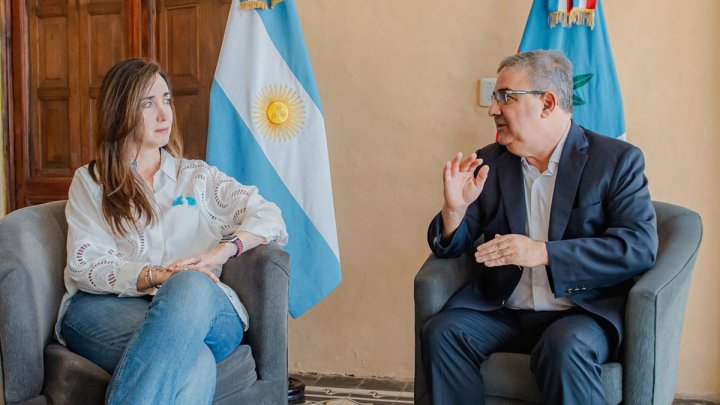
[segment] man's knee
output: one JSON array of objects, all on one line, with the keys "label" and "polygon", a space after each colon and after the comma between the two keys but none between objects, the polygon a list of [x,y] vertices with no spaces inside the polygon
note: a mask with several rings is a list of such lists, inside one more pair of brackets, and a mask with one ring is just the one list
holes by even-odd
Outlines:
[{"label": "man's knee", "polygon": [[500,347],[512,338],[512,333],[507,332],[511,329],[492,320],[493,315],[489,313],[479,313],[473,310],[457,309],[452,309],[447,311],[443,311],[428,320],[421,330],[421,342],[424,355],[429,354],[438,355],[447,354],[452,357],[457,353],[462,353],[475,359],[477,363],[481,362]]},{"label": "man's knee", "polygon": [[438,349],[452,341],[453,329],[454,326],[452,321],[446,312],[440,312],[428,320],[423,326],[421,332],[421,346],[424,354],[433,354],[437,353]]},{"label": "man's knee", "polygon": [[588,331],[576,330],[548,330],[541,338],[533,350],[531,360],[532,370],[535,371],[542,363],[546,366],[557,367],[560,369],[571,369],[584,366],[590,364],[596,364],[601,361],[598,357],[598,344],[602,344],[598,340],[603,337],[594,338],[588,335]]}]

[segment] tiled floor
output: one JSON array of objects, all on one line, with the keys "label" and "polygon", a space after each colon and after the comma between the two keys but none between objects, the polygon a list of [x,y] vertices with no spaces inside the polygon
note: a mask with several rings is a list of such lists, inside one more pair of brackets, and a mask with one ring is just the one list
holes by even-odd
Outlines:
[{"label": "tiled floor", "polygon": [[676,399],[673,401],[673,405],[720,405],[720,402],[716,401],[708,400],[694,400],[680,399]]},{"label": "tiled floor", "polygon": [[306,384],[304,404],[353,405],[357,404],[368,405],[388,405],[413,404],[413,392],[414,386],[411,380],[378,379],[372,378],[359,378],[344,376],[308,374],[293,374],[290,376],[300,379]]},{"label": "tiled floor", "polygon": [[[380,379],[372,378],[359,378],[347,376],[308,374],[291,374],[291,376],[299,379],[305,383],[305,404],[342,405],[388,405],[413,404],[413,393],[414,385],[411,380]],[[720,405],[720,402],[708,400],[676,399],[672,405]]]}]

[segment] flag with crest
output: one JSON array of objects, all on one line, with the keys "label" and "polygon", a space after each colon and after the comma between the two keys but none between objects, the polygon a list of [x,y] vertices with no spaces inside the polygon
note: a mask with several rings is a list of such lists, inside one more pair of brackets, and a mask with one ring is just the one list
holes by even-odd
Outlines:
[{"label": "flag with crest", "polygon": [[573,119],[582,126],[597,133],[624,140],[626,137],[622,99],[600,0],[534,0],[527,22],[520,46],[521,52],[541,49],[562,51],[572,61],[574,70]]},{"label": "flag with crest", "polygon": [[233,0],[211,91],[207,160],[242,183],[257,186],[263,196],[280,207],[287,226],[289,241],[286,248],[291,260],[289,288],[289,312],[294,317],[300,316],[337,287],[341,279],[340,263],[325,128],[322,108],[293,0]]}]

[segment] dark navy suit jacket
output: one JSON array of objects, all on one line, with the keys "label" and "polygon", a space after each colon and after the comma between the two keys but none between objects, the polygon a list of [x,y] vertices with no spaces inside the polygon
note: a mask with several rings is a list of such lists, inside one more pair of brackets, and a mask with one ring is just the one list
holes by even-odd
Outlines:
[{"label": "dark navy suit jacket", "polygon": [[[556,297],[566,297],[580,307],[609,322],[616,333],[613,337],[616,350],[622,339],[622,324],[627,296],[634,277],[649,269],[655,261],[658,242],[655,213],[644,176],[644,160],[641,151],[628,143],[592,133],[573,122],[561,155],[552,202],[547,247],[549,262],[547,269],[550,285]],[[526,213],[524,183],[520,158],[499,144],[490,144],[476,153],[490,169],[486,183],[480,197],[469,206],[463,221],[447,245],[441,244],[442,217],[438,214],[430,224],[427,238],[431,248],[437,257],[456,257],[468,251],[481,235],[488,242],[497,234],[525,234]],[[500,308],[515,289],[523,272],[519,266],[503,266],[491,268],[478,264],[470,283],[451,298],[445,308],[470,308],[486,311]]]}]

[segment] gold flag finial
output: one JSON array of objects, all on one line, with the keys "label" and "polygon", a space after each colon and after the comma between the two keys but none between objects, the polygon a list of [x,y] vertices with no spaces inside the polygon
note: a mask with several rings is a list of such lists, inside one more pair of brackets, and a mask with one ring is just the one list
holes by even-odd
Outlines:
[{"label": "gold flag finial", "polygon": [[[266,9],[275,7],[279,3],[284,0],[240,0],[240,10],[259,9]],[[268,3],[271,5],[268,7]]]}]

